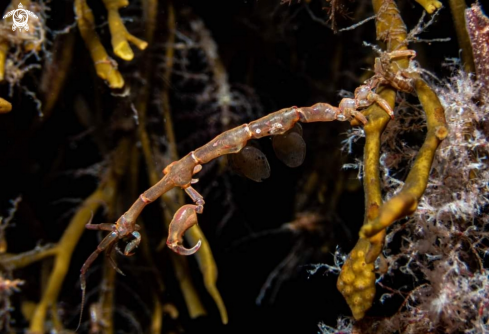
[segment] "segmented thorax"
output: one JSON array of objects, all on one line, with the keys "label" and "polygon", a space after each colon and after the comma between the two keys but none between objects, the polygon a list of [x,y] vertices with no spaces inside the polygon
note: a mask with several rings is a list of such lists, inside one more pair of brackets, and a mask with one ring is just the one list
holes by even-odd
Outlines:
[{"label": "segmented thorax", "polygon": [[393,66],[390,58],[387,53],[383,53],[380,58],[376,58],[376,74],[380,76],[382,81],[396,89],[404,92],[411,93],[414,91],[414,83],[412,78],[410,78],[408,72],[402,69],[397,66]]}]

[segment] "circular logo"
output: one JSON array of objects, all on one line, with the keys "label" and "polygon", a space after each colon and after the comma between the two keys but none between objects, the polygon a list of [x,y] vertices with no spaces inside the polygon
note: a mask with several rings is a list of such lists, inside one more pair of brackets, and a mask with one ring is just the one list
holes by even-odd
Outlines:
[{"label": "circular logo", "polygon": [[29,28],[27,24],[28,20],[28,15],[26,10],[22,9],[16,9],[13,15],[13,30],[15,31],[14,27],[23,28],[28,32]]},{"label": "circular logo", "polygon": [[26,32],[27,31],[29,30],[28,20],[28,16],[33,16],[31,17],[37,18],[37,16],[32,12],[23,8],[25,7],[20,3],[19,2],[18,9],[12,10],[7,13],[3,16],[4,19],[9,17],[12,16],[13,23],[12,26],[12,30],[15,31],[18,27],[20,30],[25,29]]}]

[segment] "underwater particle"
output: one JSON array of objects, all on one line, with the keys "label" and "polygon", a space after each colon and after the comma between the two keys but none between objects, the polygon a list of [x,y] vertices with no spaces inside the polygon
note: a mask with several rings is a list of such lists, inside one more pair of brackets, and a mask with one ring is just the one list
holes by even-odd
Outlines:
[{"label": "underwater particle", "polygon": [[489,92],[489,18],[483,13],[479,4],[475,3],[465,11],[466,25],[471,42],[477,78],[481,85],[481,95],[483,99]]}]

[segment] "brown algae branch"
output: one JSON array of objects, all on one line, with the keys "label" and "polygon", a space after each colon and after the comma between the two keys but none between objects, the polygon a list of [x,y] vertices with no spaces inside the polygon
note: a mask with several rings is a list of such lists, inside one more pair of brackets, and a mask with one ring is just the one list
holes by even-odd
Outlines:
[{"label": "brown algae branch", "polygon": [[[367,310],[371,307],[375,293],[375,280],[374,265],[366,261],[365,256],[371,247],[375,244],[376,256],[379,254],[382,248],[385,233],[379,233],[376,237],[375,243],[366,239],[360,238],[354,248],[350,253],[342,268],[337,283],[337,287],[344,297],[352,312],[354,318],[358,320],[363,318]],[[380,170],[380,146],[381,135],[390,119],[376,106],[372,106],[365,114],[369,116],[369,122],[364,126],[365,136],[364,159],[364,175],[363,180],[365,196],[365,203],[366,211],[364,220],[364,224],[378,215],[378,210],[382,203],[382,196],[379,170]],[[392,88],[386,88],[379,94],[392,106],[394,106],[395,92]]]},{"label": "brown algae branch", "polygon": [[110,199],[113,189],[110,188],[114,185],[108,185],[98,189],[84,201],[81,207],[73,218],[58,244],[58,248],[62,251],[57,252],[53,270],[49,278],[46,290],[44,292],[41,300],[37,306],[30,324],[30,333],[44,333],[44,327],[47,309],[56,302],[63,282],[68,270],[74,248],[85,229],[85,225],[90,219],[95,211],[105,202]]},{"label": "brown algae branch", "polygon": [[162,332],[163,324],[163,306],[159,298],[155,297],[154,300],[154,308],[151,321],[151,326],[150,333],[155,334],[159,334]]},{"label": "brown algae branch", "polygon": [[[176,27],[174,5],[169,1],[168,8],[168,35],[166,52],[165,57],[166,60],[164,77],[163,81],[165,85],[162,91],[162,102],[165,131],[168,140],[169,152],[170,156],[173,161],[178,160],[178,154],[170,105],[169,84],[174,63],[174,50]],[[226,308],[217,286],[217,278],[218,274],[217,265],[209,245],[206,241],[204,234],[199,226],[195,226],[188,231],[187,237],[189,241],[197,243],[200,239],[204,241],[199,252],[196,255],[199,268],[202,273],[205,288],[214,301],[220,313],[221,320],[223,324],[228,324],[228,316]],[[186,282],[187,290],[182,290],[185,297],[190,316],[196,317],[205,311],[198,295],[193,296],[192,292],[196,293],[191,281]],[[188,276],[188,268],[185,263],[180,263],[182,258],[175,258],[172,256],[173,265],[181,267],[180,272],[181,277]],[[184,206],[184,195],[180,192],[176,195],[179,206]]]},{"label": "brown algae branch", "polygon": [[[114,324],[113,320],[114,312],[115,286],[116,270],[112,266],[111,260],[107,257],[105,257],[103,268],[103,277],[99,300],[96,304],[101,310],[101,321],[104,325],[104,333],[108,334],[112,334],[114,331]],[[92,308],[93,305],[89,306]]]},{"label": "brown algae branch", "polygon": [[[385,234],[385,229],[399,219],[414,212],[417,207],[419,201],[425,190],[435,152],[442,140],[447,136],[448,132],[444,115],[444,110],[440,103],[438,98],[432,90],[422,79],[418,78],[415,85],[418,96],[427,116],[428,132],[424,143],[419,152],[402,190],[395,196],[380,207],[374,201],[369,201],[370,205],[366,210],[366,222],[361,229],[360,238],[356,245],[345,262],[338,280],[337,287],[344,296],[356,320],[362,319],[366,311],[371,307],[375,293],[375,285],[374,262],[382,250]],[[373,151],[368,151],[369,147],[376,146],[381,143],[378,136],[369,139],[369,135],[366,130],[365,161],[365,174],[364,181],[366,194],[370,195],[370,199],[379,195],[374,187],[368,185],[373,179],[369,173],[373,171],[378,175],[378,159],[373,161]]]},{"label": "brown algae branch", "polygon": [[[379,214],[378,209],[382,204],[382,196],[380,176],[380,159],[381,137],[389,120],[380,109],[375,105],[373,105],[365,111],[365,115],[369,117],[369,123],[365,128],[366,142],[364,150],[364,175],[365,205],[366,211],[364,221],[364,225],[375,219]],[[402,52],[407,50],[407,30],[396,4],[393,0],[373,0],[373,8],[377,16],[376,23],[376,27],[377,39],[386,43],[387,47],[387,52]],[[380,254],[384,241],[385,231],[370,238],[370,251],[377,254],[375,258]],[[389,105],[393,109],[395,105],[396,91],[393,87],[385,87],[379,94]],[[397,58],[392,61],[393,65],[402,71],[409,66],[409,56]]]},{"label": "brown algae branch", "polygon": [[[195,318],[206,314],[205,309],[200,299],[197,291],[193,283],[188,266],[187,259],[171,254],[170,258],[182,292],[190,317]],[[157,184],[160,178],[154,167],[153,153],[157,151],[157,148],[153,151],[151,143],[146,127],[146,121],[148,94],[148,86],[142,87],[138,96],[137,108],[139,117],[138,128],[138,134],[141,145],[141,149],[145,160],[150,184]],[[174,212],[180,205],[170,194],[165,192],[161,197],[161,204],[169,210],[163,210],[165,226],[168,230],[172,217],[170,212]],[[145,6],[148,10],[146,14],[147,39],[151,41],[153,37],[149,32],[154,30],[152,24],[155,22],[158,2],[148,1]],[[142,65],[142,70],[144,77],[149,78],[151,74],[151,63],[147,63]],[[173,126],[167,121],[166,128]],[[183,201],[183,196],[179,194],[182,203]]]},{"label": "brown algae branch", "polygon": [[12,109],[12,104],[6,100],[2,98],[0,98],[0,114],[7,113],[11,111]]},{"label": "brown algae branch", "polygon": [[[359,320],[363,318],[366,312],[372,305],[375,294],[375,275],[373,262],[381,252],[384,243],[385,231],[381,231],[377,235],[373,235],[368,239],[360,238],[343,265],[340,275],[337,282],[337,287],[345,299],[350,308],[355,319]],[[365,211],[364,225],[367,225],[378,217],[379,209],[382,205],[382,196],[380,176],[380,158],[381,136],[390,119],[377,104],[373,104],[363,113],[370,121],[364,126],[365,136],[364,159],[364,172],[363,181],[365,196]],[[393,0],[373,0],[373,6],[376,17],[376,29],[377,39],[386,43],[388,52],[407,50],[406,40],[407,36],[407,30],[396,4]],[[396,90],[389,86],[384,86],[379,92],[380,97],[393,109],[395,104]],[[408,68],[409,62],[409,56],[398,58],[392,61],[393,65],[400,69]],[[366,258],[368,252],[370,258]]]},{"label": "brown algae branch", "polygon": [[[356,245],[345,262],[338,280],[337,287],[345,298],[356,320],[362,319],[367,311],[372,305],[375,294],[375,285],[374,262],[382,250],[385,234],[385,228],[390,225],[396,220],[415,210],[418,202],[426,187],[434,154],[441,140],[447,136],[447,129],[443,109],[436,95],[426,83],[418,77],[413,78],[412,82],[426,113],[428,122],[428,133],[425,141],[409,174],[404,187],[399,194],[383,205],[380,178],[380,139],[389,119],[382,114],[376,104],[369,108],[364,114],[369,117],[369,123],[365,126],[366,142],[364,150],[364,185],[366,200],[366,212],[363,226],[360,233],[360,238]],[[387,43],[389,52],[406,49],[406,28],[395,3],[391,0],[374,0],[373,4],[377,17],[376,25],[377,31],[377,37]],[[393,107],[395,102],[395,89],[387,88],[378,94]],[[408,56],[392,62],[401,69],[406,68],[409,61]]]},{"label": "brown algae branch", "polygon": [[373,236],[391,225],[397,220],[411,214],[416,210],[418,203],[426,188],[432,163],[436,150],[443,139],[448,135],[448,131],[443,108],[437,96],[429,86],[419,77],[416,81],[416,91],[420,101],[426,114],[428,130],[425,141],[420,149],[412,168],[401,191],[382,206],[378,217],[361,228],[360,236],[364,238],[368,238]]},{"label": "brown algae branch", "polygon": [[110,88],[120,88],[124,86],[124,80],[117,68],[117,63],[109,57],[104,47],[101,42],[99,37],[95,30],[95,20],[92,12],[85,0],[75,0],[74,7],[77,22],[80,33],[91,55],[98,76],[107,82]]},{"label": "brown algae branch", "polygon": [[167,46],[165,54],[165,71],[163,75],[163,80],[164,86],[161,95],[165,130],[165,134],[168,140],[168,144],[171,157],[173,162],[178,159],[178,155],[172,117],[170,105],[169,86],[174,64],[174,55],[175,51],[174,49],[176,29],[175,16],[175,12],[173,4],[172,5],[171,0],[168,4],[168,33]]},{"label": "brown algae branch", "polygon": [[202,301],[193,281],[187,259],[178,255],[174,253],[170,253],[170,257],[172,264],[175,276],[177,278],[187,309],[190,318],[193,319],[203,316],[207,315],[207,312]]},{"label": "brown algae branch", "polygon": [[43,247],[37,247],[34,249],[23,253],[17,254],[4,254],[0,255],[0,264],[4,267],[10,270],[14,270],[23,268],[31,264],[52,256],[56,256],[58,253],[58,245],[48,245]]},{"label": "brown algae branch", "polygon": [[141,50],[147,49],[148,43],[134,36],[128,32],[119,13],[119,8],[126,7],[130,4],[127,0],[102,0],[108,12],[108,23],[112,38],[111,40],[114,54],[127,61],[134,59],[134,54],[129,45],[129,41]]},{"label": "brown algae branch", "polygon": [[[359,320],[363,318],[367,310],[371,307],[375,293],[375,281],[374,264],[367,262],[365,257],[369,249],[375,249],[375,259],[382,249],[385,233],[382,232],[371,238],[371,240],[360,238],[354,248],[350,253],[342,268],[337,283],[337,288],[342,294],[350,308],[355,319]],[[364,159],[364,175],[363,180],[365,196],[365,205],[366,211],[364,220],[364,224],[377,217],[379,208],[382,204],[382,198],[380,176],[380,146],[381,136],[390,118],[375,104],[364,113],[368,117],[369,121],[364,127],[365,136]],[[383,98],[393,107],[394,106],[396,91],[386,87],[378,94]]]},{"label": "brown algae branch", "polygon": [[143,13],[143,22],[145,22],[145,38],[148,42],[148,44],[151,44],[153,40],[155,30],[156,30],[157,21],[158,5],[158,0],[144,0],[141,2]]},{"label": "brown algae branch", "polygon": [[428,14],[432,14],[437,10],[443,7],[443,5],[440,1],[434,0],[414,0],[418,3],[423,7]]},{"label": "brown algae branch", "polygon": [[72,63],[75,44],[75,33],[71,32],[65,35],[59,36],[54,40],[53,51],[53,55],[51,59],[46,59],[45,66],[41,79],[40,89],[43,94],[43,108],[42,112],[46,120],[49,117],[59,98],[65,85],[67,76]]},{"label": "brown algae branch", "polygon": [[0,82],[4,80],[5,78],[5,68],[7,56],[10,46],[9,41],[1,37],[0,38]]},{"label": "brown algae branch", "polygon": [[187,234],[187,239],[190,244],[197,244],[200,240],[204,240],[196,256],[197,262],[203,277],[204,285],[207,291],[214,301],[219,311],[222,323],[227,325],[228,321],[228,316],[226,307],[217,286],[218,271],[216,263],[209,244],[206,240],[203,231],[195,226],[189,230]]},{"label": "brown algae branch", "polygon": [[466,23],[465,11],[467,6],[465,0],[448,0],[456,32],[459,47],[463,50],[461,54],[463,62],[464,69],[467,73],[476,71],[475,70],[473,52],[471,44],[471,40],[468,31],[470,23]]},{"label": "brown algae branch", "polygon": [[118,167],[125,164],[126,151],[127,142],[125,141],[117,148],[113,161],[116,166],[108,172],[106,179],[102,181],[98,188],[84,201],[72,219],[55,248],[57,250],[53,269],[49,277],[46,288],[40,301],[37,305],[31,320],[29,331],[31,333],[44,333],[44,328],[47,310],[56,304],[59,293],[69,268],[72,255],[75,247],[85,229],[85,225],[89,222],[95,212],[102,206],[113,198],[115,192],[118,179],[121,175]]}]

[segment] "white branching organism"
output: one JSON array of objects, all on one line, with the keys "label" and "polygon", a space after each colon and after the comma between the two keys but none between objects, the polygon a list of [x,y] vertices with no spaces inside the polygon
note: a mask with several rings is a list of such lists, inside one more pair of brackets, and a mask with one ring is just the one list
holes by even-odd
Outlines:
[{"label": "white branching organism", "polygon": [[[428,332],[435,328],[442,329],[448,333],[487,333],[489,329],[489,315],[487,304],[489,297],[489,271],[483,259],[489,251],[487,243],[489,220],[487,209],[489,202],[489,167],[487,160],[489,153],[488,133],[489,107],[477,99],[481,85],[471,75],[463,72],[457,64],[453,77],[436,89],[445,110],[450,133],[437,152],[426,191],[415,214],[407,219],[410,223],[396,226],[387,235],[385,253],[388,267],[381,280],[388,276],[399,277],[403,275],[411,276],[413,284],[407,291],[396,286],[395,280],[390,289],[405,299],[395,316],[376,322],[377,333],[388,333],[399,331],[411,333]],[[389,139],[384,147],[384,155],[399,155],[397,163],[408,169],[412,161],[410,144],[402,141],[402,136],[389,138],[389,128],[385,134]],[[402,182],[397,174],[384,174],[384,189],[388,198],[396,193]],[[392,126],[395,131],[409,128],[410,121],[395,125],[395,120]],[[382,168],[386,171],[389,165],[383,161]],[[410,116],[418,117],[414,111]]]},{"label": "white branching organism", "polygon": [[[10,296],[15,292],[20,292],[20,286],[24,283],[22,280],[7,278],[10,275],[0,270],[0,331],[8,331],[10,322],[10,310],[11,312]],[[10,225],[18,206],[21,201],[21,197],[20,196],[11,201],[12,207],[8,211],[5,217],[0,217],[0,254],[6,253],[7,248],[7,243],[5,237],[5,229]]]},{"label": "white branching organism", "polygon": [[[5,11],[5,19],[0,21],[0,83],[5,81],[9,86],[9,97],[13,95],[15,86],[21,88],[23,92],[35,101],[40,116],[42,116],[42,105],[36,94],[27,87],[21,84],[22,80],[28,72],[41,68],[41,61],[42,57],[50,57],[49,51],[47,51],[49,42],[47,37],[49,33],[54,34],[46,26],[47,13],[49,9],[42,0],[38,3],[26,1],[21,5],[19,0],[13,0]],[[22,18],[17,18],[15,14],[8,15],[23,9]],[[19,26],[20,19],[23,23]]]}]

